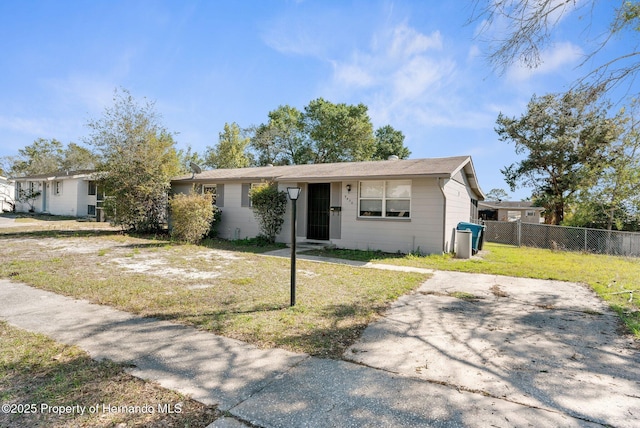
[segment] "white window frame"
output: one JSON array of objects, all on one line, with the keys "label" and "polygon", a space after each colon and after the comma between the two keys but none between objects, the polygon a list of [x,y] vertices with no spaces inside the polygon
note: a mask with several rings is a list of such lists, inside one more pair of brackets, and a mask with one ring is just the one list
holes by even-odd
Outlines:
[{"label": "white window frame", "polygon": [[[358,218],[363,219],[411,219],[412,180],[363,180],[358,183]],[[399,216],[387,215],[387,204],[391,201],[409,201],[408,216]],[[381,210],[380,215],[363,215],[361,207],[363,201],[381,201]],[[391,184],[409,184],[409,195],[401,197],[388,195],[388,189]],[[362,196],[362,184],[375,184],[382,185],[382,196]]]},{"label": "white window frame", "polygon": [[264,187],[269,185],[269,183],[265,182],[258,182],[256,183],[252,183],[250,184],[249,199],[249,207],[252,207],[253,205],[252,199],[250,196],[251,190],[255,188]]},{"label": "white window frame", "polygon": [[216,202],[217,196],[217,185],[215,184],[203,184],[201,187],[202,191],[202,195],[203,194],[209,193],[213,195],[213,204],[217,203]]},{"label": "white window frame", "polygon": [[63,190],[63,184],[62,180],[57,180],[59,181],[54,181],[53,188],[53,194],[57,196],[61,195]]}]

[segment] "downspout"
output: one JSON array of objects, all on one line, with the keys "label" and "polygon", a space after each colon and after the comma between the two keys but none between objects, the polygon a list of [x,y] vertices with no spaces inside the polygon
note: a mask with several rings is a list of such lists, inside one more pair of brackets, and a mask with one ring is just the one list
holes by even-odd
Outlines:
[{"label": "downspout", "polygon": [[438,182],[438,186],[441,191],[443,198],[443,215],[442,234],[442,238],[441,242],[442,248],[442,254],[446,253],[445,249],[446,235],[446,213],[447,215],[446,208],[446,195],[444,191],[443,185],[441,183],[441,177],[436,178]]}]

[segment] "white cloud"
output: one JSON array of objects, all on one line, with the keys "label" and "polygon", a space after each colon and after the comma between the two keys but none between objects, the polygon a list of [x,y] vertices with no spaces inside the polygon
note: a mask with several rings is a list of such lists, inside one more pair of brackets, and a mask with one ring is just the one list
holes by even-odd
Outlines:
[{"label": "white cloud", "polygon": [[453,114],[437,100],[443,100],[442,104],[446,104],[452,100],[450,92],[443,93],[443,88],[450,88],[456,86],[457,64],[448,53],[443,52],[444,40],[439,30],[423,33],[403,22],[393,26],[384,28],[373,35],[368,49],[362,49],[351,52],[348,59],[331,61],[334,71],[330,81],[323,91],[324,96],[334,96],[340,99],[355,99],[368,105],[370,114],[374,123],[383,123],[413,122],[432,125],[451,124],[455,120],[448,115]]},{"label": "white cloud", "polygon": [[43,118],[33,118],[10,116],[0,116],[0,129],[21,134],[49,136],[55,127],[54,123],[51,119]]},{"label": "white cloud", "polygon": [[341,64],[334,62],[334,79],[342,85],[348,86],[365,87],[369,87],[375,83],[375,78],[362,66],[353,63]]},{"label": "white cloud", "polygon": [[392,81],[394,89],[393,97],[396,101],[406,99],[419,99],[425,92],[434,90],[441,86],[443,81],[447,80],[455,71],[455,64],[451,61],[419,56],[411,59],[400,67],[392,76]]},{"label": "white cloud", "polygon": [[388,51],[392,57],[402,58],[411,57],[411,56],[424,53],[430,50],[442,50],[442,37],[439,31],[435,31],[430,35],[426,35],[419,32],[403,23],[393,29],[392,41]]},{"label": "white cloud", "polygon": [[51,79],[43,80],[43,84],[46,89],[51,92],[57,102],[61,105],[75,105],[80,104],[89,112],[99,112],[103,110],[105,106],[110,105],[114,92],[118,85],[115,81],[98,76],[94,76],[74,74],[62,79]]}]

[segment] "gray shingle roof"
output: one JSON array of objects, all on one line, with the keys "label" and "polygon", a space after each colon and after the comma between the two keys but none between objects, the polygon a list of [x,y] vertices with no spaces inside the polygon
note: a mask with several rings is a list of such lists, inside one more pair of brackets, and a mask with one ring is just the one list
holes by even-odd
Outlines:
[{"label": "gray shingle roof", "polygon": [[192,174],[176,178],[172,181],[200,182],[209,181],[263,180],[291,181],[305,181],[354,178],[411,177],[425,176],[442,177],[450,177],[470,162],[470,157],[466,156],[457,157],[417,159],[356,162],[279,166],[272,166],[248,168],[218,169],[204,171],[192,178]]}]

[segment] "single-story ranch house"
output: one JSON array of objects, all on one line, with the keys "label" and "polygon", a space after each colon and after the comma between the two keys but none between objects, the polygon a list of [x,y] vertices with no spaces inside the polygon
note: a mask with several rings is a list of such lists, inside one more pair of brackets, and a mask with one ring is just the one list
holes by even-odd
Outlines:
[{"label": "single-story ranch house", "polygon": [[[454,251],[456,225],[462,221],[467,222],[478,218],[478,201],[484,199],[470,156],[442,158],[335,163],[210,170],[172,180],[171,187],[173,193],[189,193],[194,187],[201,191],[214,193],[216,204],[222,210],[222,219],[218,229],[220,238],[239,239],[258,236],[259,228],[252,211],[249,195],[250,187],[274,181],[282,191],[289,187],[300,187],[302,191],[297,202],[297,241],[323,242],[342,248],[408,253],[412,252],[437,253]],[[290,211],[287,212],[282,230],[276,241],[290,243]]]},{"label": "single-story ranch house", "polygon": [[[32,212],[77,217],[95,217],[100,218],[102,198],[98,191],[93,175],[94,170],[83,170],[79,171],[63,171],[55,173],[12,178],[15,183],[16,205],[16,212]],[[20,194],[25,195],[38,195],[28,200],[18,200]]]}]

